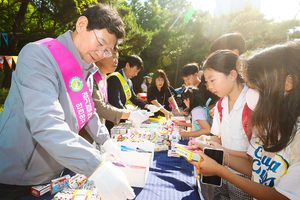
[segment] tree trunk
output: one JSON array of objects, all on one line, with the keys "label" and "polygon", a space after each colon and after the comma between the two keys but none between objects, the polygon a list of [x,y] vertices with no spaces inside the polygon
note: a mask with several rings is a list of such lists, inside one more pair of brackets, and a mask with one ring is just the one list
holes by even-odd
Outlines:
[{"label": "tree trunk", "polygon": [[[15,22],[12,29],[12,35],[9,35],[8,40],[8,55],[12,56],[16,56],[17,54],[16,49],[18,41],[18,37],[17,32],[21,30],[21,25],[25,18],[25,16],[29,2],[30,1],[25,1],[27,2],[22,2],[16,17],[14,21],[16,21]],[[13,70],[12,70],[8,66],[4,67],[4,76],[2,86],[5,88],[10,88],[11,83],[11,79],[12,73]]]},{"label": "tree trunk", "polygon": [[178,75],[179,61],[179,48],[177,51],[177,65],[176,69],[175,82],[175,88],[177,88],[177,83]]},{"label": "tree trunk", "polygon": [[51,37],[54,38],[55,34],[56,26],[57,21],[58,20],[54,19],[54,22],[51,33]]},{"label": "tree trunk", "polygon": [[18,41],[18,39],[17,32],[21,30],[21,25],[25,18],[25,16],[29,2],[30,1],[25,1],[27,2],[22,2],[21,6],[20,7],[17,15],[14,21],[16,21],[15,22],[12,29],[12,36],[10,38],[9,49],[8,54],[11,55],[16,55],[16,48]]}]

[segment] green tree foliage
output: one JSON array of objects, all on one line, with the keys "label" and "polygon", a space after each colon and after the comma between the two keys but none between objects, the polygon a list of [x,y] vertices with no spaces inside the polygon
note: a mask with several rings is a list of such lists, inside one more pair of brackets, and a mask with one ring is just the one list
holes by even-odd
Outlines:
[{"label": "green tree foliage", "polygon": [[[149,30],[153,32],[153,36],[150,45],[141,52],[141,57],[144,61],[146,68],[145,73],[152,72],[159,68],[163,68],[167,73],[170,80],[171,84],[181,83],[181,76],[176,77],[176,71],[178,66],[180,72],[182,66],[191,62],[197,62],[200,66],[208,55],[209,49],[212,42],[221,35],[232,32],[239,32],[246,38],[246,50],[250,50],[286,41],[288,30],[293,30],[290,36],[291,39],[300,37],[300,32],[295,28],[299,25],[299,21],[295,19],[277,23],[272,20],[266,19],[264,15],[255,9],[250,5],[246,5],[243,9],[232,12],[226,15],[222,15],[218,17],[213,17],[207,12],[200,10],[196,10],[188,22],[184,22],[184,18],[191,6],[187,0],[145,0],[143,5],[139,0],[132,0],[129,5],[133,7],[132,9],[135,13],[138,22],[144,30]],[[163,65],[162,61],[165,56],[172,60],[170,65]],[[176,87],[181,84],[177,84]]]},{"label": "green tree foliage", "polygon": [[207,56],[211,43],[217,38],[223,34],[233,32],[238,32],[242,33],[246,40],[246,50],[250,50],[286,41],[288,30],[292,30],[290,34],[290,39],[299,38],[300,34],[296,28],[299,24],[299,20],[295,19],[281,22],[275,22],[272,20],[267,20],[263,14],[247,5],[242,9],[228,14],[217,17],[212,17],[209,13],[198,9],[192,15],[188,21],[184,23],[184,19],[191,6],[190,1],[186,0],[144,0],[143,3],[139,0],[37,0],[0,0],[0,32],[5,32],[9,33],[9,42],[10,46],[2,45],[0,48],[0,55],[17,55],[19,51],[26,43],[46,37],[56,37],[64,32],[68,29],[73,29],[76,20],[80,13],[80,10],[95,2],[108,3],[117,8],[123,18],[127,35],[120,47],[121,51],[120,66],[123,66],[122,62],[127,55],[134,54],[138,55],[143,59],[145,66],[144,74],[151,72],[159,68],[165,69],[173,86],[177,80],[177,87],[181,82],[181,77],[176,77],[177,67],[180,71],[182,66],[191,62],[197,62],[201,65]]},{"label": "green tree foliage", "polygon": [[[205,27],[211,17],[207,12],[199,11],[195,11],[189,21],[185,22],[183,21],[188,11],[191,7],[190,3],[184,0],[177,1],[173,0],[162,1],[158,0],[149,0],[145,1],[143,6],[139,1],[134,0],[131,5],[138,5],[138,9],[136,9],[136,14],[138,21],[144,29],[153,31],[153,38],[149,47],[142,51],[141,56],[143,58],[146,68],[145,73],[152,72],[159,68],[164,69],[170,78],[171,84],[175,85],[176,69],[180,68],[187,62],[195,62],[195,60],[203,59],[203,54],[197,54],[198,52],[203,50],[208,43],[203,33]],[[168,65],[164,65],[162,61],[165,58],[171,59]]]},{"label": "green tree foliage", "polygon": [[150,43],[151,42],[153,33],[150,31],[145,30],[137,23],[137,19],[132,10],[132,7],[128,7],[126,0],[115,5],[123,19],[125,26],[126,33],[126,37],[123,43],[120,45],[121,55],[120,60],[124,60],[127,55],[131,55],[134,54],[139,55],[143,49],[145,49]]},{"label": "green tree foliage", "polygon": [[2,54],[17,55],[18,51],[28,42],[47,37],[55,37],[62,33],[69,28],[68,24],[77,19],[82,9],[93,3],[97,3],[97,0],[26,0],[2,0],[1,5],[0,19],[1,21],[0,32],[5,32],[9,33],[9,46],[5,48],[1,48],[0,51]]},{"label": "green tree foliage", "polygon": [[[101,2],[108,2],[107,0],[98,1],[96,0],[1,0],[0,15],[0,32],[8,33],[8,45],[1,45],[0,50],[0,55],[18,55],[21,48],[29,42],[35,41],[47,37],[56,37],[69,29],[72,29],[82,9],[94,3]],[[9,88],[12,70],[6,65],[4,67],[5,75],[3,81],[3,87]],[[110,0],[109,2],[117,2],[119,0]]]}]

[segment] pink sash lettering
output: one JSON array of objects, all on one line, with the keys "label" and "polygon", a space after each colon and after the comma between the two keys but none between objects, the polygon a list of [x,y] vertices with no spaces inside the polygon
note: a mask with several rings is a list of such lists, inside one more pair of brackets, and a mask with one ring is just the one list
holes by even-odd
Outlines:
[{"label": "pink sash lettering", "polygon": [[92,115],[94,112],[94,105],[92,101],[92,98],[85,80],[83,75],[79,64],[74,57],[65,47],[65,46],[58,41],[52,38],[46,38],[35,42],[37,43],[41,43],[47,46],[47,47],[53,56],[57,63],[61,71],[64,81],[66,87],[74,109],[79,127],[79,131]]},{"label": "pink sash lettering", "polygon": [[106,86],[105,81],[104,82],[101,76],[98,72],[97,72],[93,75],[96,81],[97,82],[102,94],[104,98],[105,103],[107,103],[107,98],[108,98]]}]

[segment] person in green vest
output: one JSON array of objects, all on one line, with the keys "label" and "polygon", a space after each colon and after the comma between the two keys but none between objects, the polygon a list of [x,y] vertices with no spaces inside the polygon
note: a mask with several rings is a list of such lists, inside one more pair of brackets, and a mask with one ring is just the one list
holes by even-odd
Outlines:
[{"label": "person in green vest", "polygon": [[[144,67],[143,61],[139,56],[135,55],[129,55],[125,61],[125,65],[122,69],[117,72],[111,73],[108,77],[107,81],[108,101],[114,107],[122,109],[126,109],[126,105],[131,104],[135,105],[142,109],[147,109],[154,113],[158,111],[157,107],[151,104],[147,104],[137,98],[137,97],[133,90],[133,85],[130,79],[138,75],[138,74]],[[110,130],[114,125],[111,121],[106,121],[106,127]]]},{"label": "person in green vest", "polygon": [[[148,115],[144,115],[145,110],[131,111],[117,108],[109,104],[107,98],[107,74],[115,72],[118,65],[119,51],[118,46],[115,46],[112,52],[112,56],[101,60],[94,64],[98,67],[98,71],[94,75],[94,80],[92,97],[96,111],[99,116],[101,123],[105,124],[106,120],[108,120],[115,123],[119,123],[121,119],[128,119],[140,123],[148,119]],[[84,128],[78,133],[84,138],[92,144],[94,140],[88,133]]]}]

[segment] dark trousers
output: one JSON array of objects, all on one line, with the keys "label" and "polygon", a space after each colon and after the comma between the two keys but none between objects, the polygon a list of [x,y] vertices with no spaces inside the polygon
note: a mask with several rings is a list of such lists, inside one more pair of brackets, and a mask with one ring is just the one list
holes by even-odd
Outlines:
[{"label": "dark trousers", "polygon": [[22,197],[31,194],[31,186],[27,186],[11,185],[1,184],[0,182],[0,199],[3,200],[17,200]]}]

